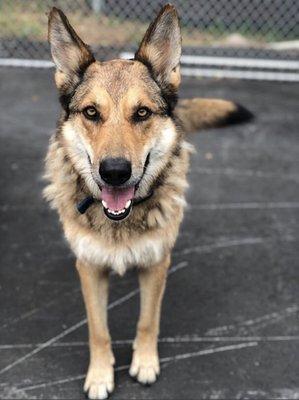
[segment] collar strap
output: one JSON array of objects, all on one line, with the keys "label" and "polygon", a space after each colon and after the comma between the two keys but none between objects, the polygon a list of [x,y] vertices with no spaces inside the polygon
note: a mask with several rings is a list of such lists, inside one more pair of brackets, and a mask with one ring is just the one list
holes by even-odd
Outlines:
[{"label": "collar strap", "polygon": [[94,197],[90,196],[87,197],[78,203],[76,207],[78,211],[80,214],[84,214],[91,205],[96,201]]},{"label": "collar strap", "polygon": [[[81,201],[77,204],[77,209],[80,214],[84,214],[91,205],[96,202],[100,202],[92,196],[87,196],[86,198]],[[153,196],[153,190],[151,190],[148,195],[142,198],[133,199],[133,205],[138,205],[149,199]]]}]

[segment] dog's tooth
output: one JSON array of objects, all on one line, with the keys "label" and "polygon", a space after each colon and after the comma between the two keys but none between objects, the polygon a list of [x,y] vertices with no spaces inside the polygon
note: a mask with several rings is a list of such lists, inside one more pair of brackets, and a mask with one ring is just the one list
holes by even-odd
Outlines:
[{"label": "dog's tooth", "polygon": [[125,205],[125,209],[129,208],[131,204],[131,200],[128,200]]},{"label": "dog's tooth", "polygon": [[122,214],[126,212],[126,208],[124,208],[121,210],[112,210],[108,208],[107,209],[107,210],[110,214],[115,215],[117,216]]},{"label": "dog's tooth", "polygon": [[102,204],[107,210],[108,206],[107,203],[103,200],[102,199]]}]

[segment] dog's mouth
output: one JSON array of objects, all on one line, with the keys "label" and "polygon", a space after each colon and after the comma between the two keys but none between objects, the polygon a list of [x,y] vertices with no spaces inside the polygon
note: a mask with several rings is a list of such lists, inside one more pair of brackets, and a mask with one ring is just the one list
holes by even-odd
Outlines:
[{"label": "dog's mouth", "polygon": [[133,200],[135,192],[135,186],[131,186],[126,188],[106,187],[102,187],[102,191],[101,195],[102,203],[105,215],[110,219],[115,221],[119,221],[125,219],[130,213],[132,208]]},{"label": "dog's mouth", "polygon": [[140,199],[134,199],[135,193],[139,186],[148,166],[150,157],[150,153],[148,153],[145,162],[142,175],[139,181],[136,185],[132,185],[128,187],[122,188],[110,186],[101,186],[101,200],[104,212],[106,216],[110,219],[114,221],[120,221],[128,217],[132,209],[133,203],[134,202],[138,204],[140,201]]}]

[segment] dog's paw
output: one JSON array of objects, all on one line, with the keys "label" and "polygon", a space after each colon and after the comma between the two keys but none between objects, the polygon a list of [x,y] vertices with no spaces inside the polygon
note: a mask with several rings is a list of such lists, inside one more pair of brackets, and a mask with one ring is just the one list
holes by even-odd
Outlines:
[{"label": "dog's paw", "polygon": [[112,365],[103,366],[102,364],[98,366],[90,366],[87,374],[84,386],[84,390],[87,395],[89,399],[103,400],[108,398],[110,393],[114,390],[114,371]]},{"label": "dog's paw", "polygon": [[160,372],[159,359],[157,351],[143,351],[137,347],[134,351],[132,361],[129,372],[130,376],[136,379],[140,383],[144,385],[149,385],[155,382]]}]

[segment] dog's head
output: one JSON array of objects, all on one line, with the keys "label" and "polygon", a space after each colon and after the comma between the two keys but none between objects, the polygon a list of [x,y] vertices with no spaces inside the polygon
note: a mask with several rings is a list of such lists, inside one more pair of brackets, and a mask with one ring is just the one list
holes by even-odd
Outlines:
[{"label": "dog's head", "polygon": [[56,65],[55,79],[64,113],[61,133],[69,157],[78,173],[84,178],[93,195],[101,199],[106,216],[113,220],[121,220],[128,216],[135,201],[147,196],[165,169],[172,154],[176,149],[178,133],[173,122],[172,114],[176,101],[177,90],[180,82],[179,62],[181,51],[181,37],[178,17],[175,8],[167,4],[149,27],[133,60],[115,60],[107,62],[96,61],[90,49],[78,36],[63,13],[54,7],[49,15],[49,38],[53,59]]}]

